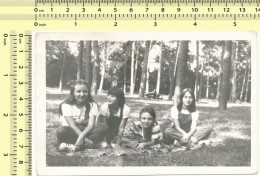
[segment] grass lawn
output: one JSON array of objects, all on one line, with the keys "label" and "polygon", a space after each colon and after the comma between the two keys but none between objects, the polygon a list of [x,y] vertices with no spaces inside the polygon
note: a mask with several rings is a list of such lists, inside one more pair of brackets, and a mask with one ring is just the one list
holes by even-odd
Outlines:
[{"label": "grass lawn", "polygon": [[[209,147],[205,146],[196,150],[173,152],[155,152],[148,154],[135,154],[124,156],[110,156],[90,157],[85,153],[83,152],[79,155],[70,155],[57,152],[55,146],[56,137],[55,136],[55,131],[59,125],[59,120],[58,109],[59,105],[65,98],[68,94],[60,94],[53,91],[47,92],[47,115],[46,120],[47,124],[46,131],[47,138],[46,145],[46,156],[47,160],[46,162],[48,166],[250,166],[251,156],[251,106],[248,104],[228,104],[228,111],[221,111],[216,108],[217,102],[206,100],[197,104],[197,108],[200,113],[199,118],[198,127],[204,125],[206,126],[214,124],[214,129],[209,139],[216,145]],[[161,120],[164,117],[170,115],[170,109],[172,105],[171,101],[161,100],[148,100],[136,97],[126,96],[126,104],[130,106],[131,110],[131,116],[126,127],[126,131],[128,130],[131,123],[132,122],[138,119],[139,111],[146,105],[150,105],[154,107],[157,116],[157,120]],[[100,105],[106,101],[106,94],[98,95],[93,97],[98,104]]]}]

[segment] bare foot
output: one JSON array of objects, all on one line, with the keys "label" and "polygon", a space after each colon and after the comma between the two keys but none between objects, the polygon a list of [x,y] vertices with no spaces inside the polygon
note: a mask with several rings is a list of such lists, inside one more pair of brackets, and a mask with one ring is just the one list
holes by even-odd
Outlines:
[{"label": "bare foot", "polygon": [[198,142],[197,138],[196,138],[192,136],[190,139],[193,144],[197,144]]},{"label": "bare foot", "polygon": [[103,141],[101,143],[100,141],[101,148],[104,149],[108,147],[108,146],[107,142]]},{"label": "bare foot", "polygon": [[177,147],[181,146],[181,144],[178,140],[174,140],[173,144],[176,148]]}]

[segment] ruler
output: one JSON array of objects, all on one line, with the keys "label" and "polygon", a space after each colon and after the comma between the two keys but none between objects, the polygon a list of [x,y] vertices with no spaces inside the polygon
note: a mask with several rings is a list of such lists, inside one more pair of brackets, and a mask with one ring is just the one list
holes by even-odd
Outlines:
[{"label": "ruler", "polygon": [[2,61],[5,62],[1,64],[1,82],[4,86],[1,88],[2,92],[3,101],[1,101],[1,131],[1,137],[5,139],[4,146],[1,147],[1,163],[5,171],[6,175],[31,175],[31,161],[32,139],[32,129],[31,92],[31,56],[31,46],[32,42],[31,33],[26,31],[24,32],[20,32],[13,30],[8,31],[8,32],[1,34],[1,44],[0,49],[2,52]]},{"label": "ruler", "polygon": [[41,30],[63,30],[66,25],[66,30],[84,30],[87,25],[89,30],[100,30],[100,26],[108,30],[129,30],[129,26],[133,30],[259,30],[260,13],[259,0],[24,0],[23,2],[16,0],[0,2],[0,21],[22,21],[22,25],[28,25],[28,29]]},{"label": "ruler", "polygon": [[0,33],[1,69],[0,77],[2,86],[1,90],[1,115],[0,119],[1,131],[1,137],[5,145],[0,145],[0,161],[3,175],[15,175],[24,176],[31,175],[32,159],[32,74],[32,31],[77,31],[132,30],[166,31],[173,30],[214,30],[260,30],[260,0],[10,0],[6,1],[0,0],[0,25],[1,23]]}]

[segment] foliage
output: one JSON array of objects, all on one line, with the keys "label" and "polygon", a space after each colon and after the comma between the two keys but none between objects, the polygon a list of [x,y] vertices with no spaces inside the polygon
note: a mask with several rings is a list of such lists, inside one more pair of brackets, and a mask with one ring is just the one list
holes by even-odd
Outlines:
[{"label": "foliage", "polygon": [[[131,67],[132,41],[109,41],[107,45],[107,54],[105,59],[104,42],[108,41],[99,41],[99,49],[101,61],[100,66],[105,61],[105,73],[104,77],[103,90],[108,90],[115,81],[116,85],[122,88],[124,87],[124,78],[126,73],[126,82],[127,92],[129,92],[131,72]],[[153,41],[150,50],[148,69],[149,71],[149,92],[156,88],[159,64],[159,57],[162,56],[161,65],[160,93],[165,94],[169,93],[170,82],[169,73],[174,71],[175,58],[177,53],[177,41],[169,41],[161,43],[161,41]],[[209,90],[209,98],[215,99],[217,90],[220,63],[222,55],[223,41],[200,41],[199,54],[199,73],[203,76],[197,79],[202,79],[201,98],[205,98],[207,89]],[[46,63],[47,67],[46,74],[46,83],[48,87],[58,87],[62,61],[64,54],[66,41],[46,41]],[[245,72],[247,64],[250,64],[250,50],[251,44],[247,41],[232,41],[238,43],[237,73],[236,81],[237,85],[236,93],[238,97],[240,96],[242,89]],[[79,41],[69,41],[68,50],[67,54],[68,58],[64,68],[66,70],[63,81],[65,87],[67,82],[76,78],[77,68],[77,64],[79,57]],[[196,78],[195,74],[196,62],[196,46],[194,41],[189,42],[187,65],[185,69],[184,83],[186,87],[194,88]],[[138,57],[137,71],[134,92],[139,93],[145,48],[145,41],[135,41],[136,49],[134,56],[136,61]],[[84,73],[86,64],[83,58],[82,68]],[[92,53],[92,63],[94,59],[93,52]],[[209,79],[209,85],[207,85],[207,79]],[[84,80],[85,74],[82,74]],[[104,68],[100,68],[100,72]],[[250,95],[250,89],[248,94]]]}]

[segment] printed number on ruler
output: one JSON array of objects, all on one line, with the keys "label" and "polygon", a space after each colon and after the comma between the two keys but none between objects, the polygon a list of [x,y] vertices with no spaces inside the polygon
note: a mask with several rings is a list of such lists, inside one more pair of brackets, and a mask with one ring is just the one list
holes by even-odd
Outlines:
[{"label": "printed number on ruler", "polygon": [[[238,30],[257,30],[259,25],[260,15],[259,0],[162,0],[158,1],[152,0],[34,0],[27,0],[23,6],[21,6],[11,13],[5,9],[1,9],[0,20],[21,20],[25,23],[29,22],[31,29],[42,30],[64,30],[64,27],[71,27],[66,30],[83,30],[87,25],[89,30],[99,30],[103,29],[112,30],[116,28],[129,30],[153,30],[154,28],[164,30]],[[9,2],[1,3],[3,7],[11,6]]]},{"label": "printed number on ruler", "polygon": [[2,168],[4,175],[31,175],[31,147],[32,143],[31,103],[31,37],[30,32],[18,33],[17,31],[11,30],[9,33],[1,33],[1,40],[3,41],[1,48],[3,58],[1,66],[3,72],[1,76],[1,82],[4,87],[2,98],[8,102],[1,102],[2,107],[8,107],[3,109],[2,113],[5,120],[1,119],[3,127],[2,128],[1,139],[5,138],[9,142],[5,142],[7,146],[1,150],[3,153],[1,160]]},{"label": "printed number on ruler", "polygon": [[[235,27],[237,26],[237,21],[252,20],[260,19],[259,11],[260,13],[259,1],[245,0],[246,1],[236,0],[231,1],[225,0],[204,0],[199,1],[193,0],[163,0],[159,1],[149,0],[146,1],[122,0],[103,1],[97,0],[61,1],[55,0],[50,1],[42,0],[37,0],[35,10],[35,21],[54,20],[66,20],[75,21],[75,25],[77,27],[78,21],[89,20],[105,20],[114,21],[115,28],[119,25],[118,21],[144,21],[142,20],[153,21],[153,26],[158,26],[158,21],[163,21],[167,23],[173,23],[176,21],[192,21],[190,24],[197,26],[199,21],[231,21],[230,24]],[[36,21],[35,26],[39,25]]]}]

